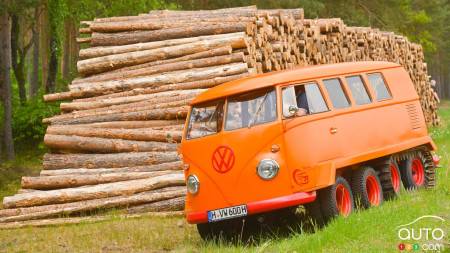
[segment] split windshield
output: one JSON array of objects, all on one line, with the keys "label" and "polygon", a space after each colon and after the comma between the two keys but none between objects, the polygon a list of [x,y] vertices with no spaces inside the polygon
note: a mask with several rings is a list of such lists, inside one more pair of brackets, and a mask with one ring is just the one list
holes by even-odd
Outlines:
[{"label": "split windshield", "polygon": [[[274,88],[256,91],[241,95],[228,98],[224,128],[227,130],[233,130],[246,127],[251,127],[255,125],[271,122],[276,120],[277,116],[276,99],[276,93]],[[221,129],[224,116],[224,100],[222,100],[202,105],[197,105],[193,106],[190,115],[188,127],[186,135],[186,139],[192,139],[207,136],[219,132]]]}]

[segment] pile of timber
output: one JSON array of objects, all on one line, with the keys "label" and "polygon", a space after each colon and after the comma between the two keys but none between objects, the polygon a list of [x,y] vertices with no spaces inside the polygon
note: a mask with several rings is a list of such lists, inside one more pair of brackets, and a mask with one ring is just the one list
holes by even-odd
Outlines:
[{"label": "pile of timber", "polygon": [[78,69],[79,77],[70,84],[68,91],[44,96],[45,101],[65,101],[60,104],[62,114],[43,120],[48,126],[44,141],[52,151],[44,156],[43,169],[38,177],[23,177],[21,190],[16,195],[4,198],[0,218],[0,223],[19,222],[71,215],[88,214],[111,209],[120,209],[127,213],[161,212],[182,210],[184,205],[183,166],[177,153],[177,145],[180,141],[189,103],[195,96],[211,87],[255,74],[292,68],[299,66],[355,61],[380,60],[400,63],[407,69],[421,98],[421,102],[427,121],[437,125],[437,97],[431,86],[421,46],[410,42],[402,36],[365,27],[348,27],[339,19],[304,19],[303,9],[262,10],[251,6],[207,11],[154,11],[136,16],[101,18],[81,23],[79,43],[84,46],[79,53]]}]

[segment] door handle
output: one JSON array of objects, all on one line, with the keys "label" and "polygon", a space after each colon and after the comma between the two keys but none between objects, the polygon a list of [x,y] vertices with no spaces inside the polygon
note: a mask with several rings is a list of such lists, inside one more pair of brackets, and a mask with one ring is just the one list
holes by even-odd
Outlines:
[{"label": "door handle", "polygon": [[332,134],[336,134],[338,132],[337,128],[333,127],[331,128],[330,129],[330,133]]}]

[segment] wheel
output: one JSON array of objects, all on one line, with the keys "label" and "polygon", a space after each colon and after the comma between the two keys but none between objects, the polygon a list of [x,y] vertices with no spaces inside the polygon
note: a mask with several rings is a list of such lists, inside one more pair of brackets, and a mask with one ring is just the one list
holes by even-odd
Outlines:
[{"label": "wheel", "polygon": [[418,188],[425,187],[429,188],[434,187],[435,183],[435,166],[433,162],[431,153],[427,151],[417,151],[401,162],[401,177],[404,187],[409,190],[413,190]]},{"label": "wheel", "polygon": [[358,169],[353,172],[352,179],[352,189],[355,195],[356,201],[364,208],[368,208],[372,206],[379,206],[383,201],[383,193],[379,177],[374,169],[368,166],[366,166]]},{"label": "wheel", "polygon": [[354,200],[352,192],[349,184],[346,179],[340,176],[337,176],[335,184],[323,189],[319,190],[319,194],[320,208],[324,221],[327,222],[339,215],[346,217],[352,213],[354,209]]},{"label": "wheel", "polygon": [[381,185],[384,199],[391,199],[396,197],[399,195],[401,187],[402,187],[401,176],[399,167],[397,163],[394,159],[390,158],[384,160],[376,166],[377,170],[379,173],[379,178]]}]

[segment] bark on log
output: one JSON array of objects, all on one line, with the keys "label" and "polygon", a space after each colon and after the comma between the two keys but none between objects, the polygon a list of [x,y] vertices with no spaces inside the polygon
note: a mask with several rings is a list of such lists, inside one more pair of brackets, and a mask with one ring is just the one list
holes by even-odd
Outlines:
[{"label": "bark on log", "polygon": [[156,120],[181,120],[186,118],[188,111],[188,106],[183,106],[181,107],[172,108],[154,109],[121,113],[100,115],[96,116],[89,116],[80,118],[66,119],[55,121],[54,125],[55,124],[62,125],[85,124],[96,123],[100,122],[123,121],[133,121]]},{"label": "bark on log", "polygon": [[111,73],[109,72],[103,75],[97,75],[83,79],[79,82],[73,83],[75,85],[78,83],[95,82],[124,79],[134,77],[153,75],[159,73],[169,72],[188,69],[209,67],[221,65],[238,62],[245,62],[245,58],[243,53],[233,53],[235,54],[214,57],[174,62],[136,69],[125,71],[120,71]]},{"label": "bark on log", "polygon": [[221,77],[217,77],[210,79],[196,81],[192,82],[178,83],[165,85],[156,87],[144,88],[139,88],[128,91],[115,93],[94,97],[89,98],[75,99],[74,102],[82,102],[95,101],[103,99],[121,97],[132,96],[144,94],[150,94],[174,90],[202,89],[210,88],[223,83],[239,79],[246,77],[250,75],[248,72],[240,74]]},{"label": "bark on log", "polygon": [[186,71],[179,71],[146,77],[140,77],[117,81],[112,81],[100,82],[95,85],[84,85],[78,84],[75,86],[71,87],[71,91],[75,93],[77,97],[92,96],[124,91],[137,88],[143,88],[159,86],[161,85],[202,80],[213,78],[239,74],[244,73],[249,71],[247,64],[243,63],[234,63],[221,66],[204,68],[194,69]]},{"label": "bark on log", "polygon": [[54,204],[103,198],[118,196],[129,195],[170,186],[179,186],[184,184],[184,177],[182,173],[177,174],[170,174],[147,179],[142,179],[127,181],[110,183],[92,186],[64,189],[19,194],[4,198],[3,203],[4,207],[9,208],[24,207]]},{"label": "bark on log", "polygon": [[179,211],[170,211],[168,212],[161,212],[143,213],[131,215],[120,215],[116,216],[110,215],[105,216],[83,217],[64,218],[60,218],[40,220],[20,221],[14,222],[0,223],[0,229],[15,229],[27,227],[42,227],[60,225],[74,224],[85,223],[91,223],[110,220],[119,218],[124,219],[128,219],[144,217],[183,217],[185,212]]},{"label": "bark on log", "polygon": [[160,130],[173,130],[182,129],[184,125],[184,120],[160,120],[138,121],[130,121],[108,122],[103,122],[87,124],[79,124],[74,126],[86,127],[99,128],[106,128],[127,129],[133,129],[146,128],[150,127],[153,128],[157,127],[162,129]]},{"label": "bark on log", "polygon": [[108,154],[48,154],[44,155],[43,164],[43,168],[46,170],[66,169],[75,168],[116,168],[136,166],[147,165],[151,165],[179,161],[178,153],[174,152],[141,152],[139,153],[130,153]]},{"label": "bark on log", "polygon": [[45,134],[44,141],[45,145],[52,149],[58,150],[71,151],[71,152],[78,151],[82,152],[111,153],[136,152],[168,151],[176,151],[177,146],[173,143],[169,143],[149,141],[136,141],[117,139],[113,139],[93,137],[85,137],[75,136],[57,135]]},{"label": "bark on log", "polygon": [[105,71],[138,64],[183,56],[225,46],[231,46],[235,48],[246,48],[246,37],[238,37],[232,36],[223,38],[201,41],[185,44],[154,49],[104,56],[78,61],[77,66],[78,72],[83,75],[87,75],[105,72]]},{"label": "bark on log", "polygon": [[181,171],[183,168],[183,163],[180,161],[173,162],[169,162],[160,164],[143,166],[126,167],[118,168],[83,168],[69,169],[47,170],[43,170],[40,172],[40,176],[51,176],[72,175],[90,175],[111,173],[115,173],[138,172],[148,172],[167,171],[171,170],[172,171]]},{"label": "bark on log", "polygon": [[89,185],[93,185],[116,182],[134,180],[139,179],[150,178],[163,175],[172,174],[175,172],[172,169],[167,171],[147,172],[132,172],[118,173],[92,174],[88,175],[80,174],[63,175],[55,176],[22,177],[21,184],[22,188],[26,189],[43,190],[51,190],[65,188],[70,188]]},{"label": "bark on log", "polygon": [[179,39],[158,41],[144,43],[140,43],[121,46],[94,47],[80,50],[79,56],[82,60],[86,59],[93,58],[110,55],[126,53],[154,49],[161,48],[178,45],[191,43],[201,41],[217,39],[221,38],[240,37],[245,37],[245,33],[239,32],[240,33],[222,34],[207,36],[203,36]]},{"label": "bark on log", "polygon": [[64,135],[69,136],[71,135],[89,137],[96,137],[112,139],[118,139],[140,141],[172,142],[180,142],[182,137],[182,131],[155,130],[151,128],[137,129],[102,129],[85,127],[71,126],[70,127],[64,126],[49,126],[47,130],[46,134],[51,135]]},{"label": "bark on log", "polygon": [[162,201],[146,204],[131,207],[127,209],[127,213],[133,214],[137,213],[154,212],[176,211],[184,210],[185,202],[185,198],[183,195],[182,197],[178,197]]},{"label": "bark on log", "polygon": [[[104,107],[96,109],[87,110],[81,111],[73,111],[73,112],[55,116],[51,118],[47,118],[43,120],[43,123],[49,123],[55,125],[60,124],[70,124],[74,118],[76,120],[81,118],[94,117],[105,115],[110,115],[124,113],[132,112],[143,111],[154,109],[175,108],[186,106],[192,101],[193,97],[185,99],[185,96],[181,96],[179,101],[170,102],[157,104],[145,101],[145,103],[140,102],[128,104],[129,106],[122,107],[116,106]],[[174,129],[177,127],[166,127],[165,129],[169,131]],[[104,109],[106,110],[99,110]]]},{"label": "bark on log", "polygon": [[192,98],[205,91],[204,89],[196,89],[194,90],[190,90],[170,91],[151,94],[146,94],[126,97],[122,97],[105,99],[100,99],[96,101],[82,102],[61,103],[60,106],[61,110],[64,111],[85,110],[105,107],[122,104],[127,104],[136,102],[145,101],[149,104],[156,104],[160,103],[169,102],[175,97],[179,99],[184,98]]},{"label": "bark on log", "polygon": [[209,50],[200,52],[179,57],[157,61],[140,64],[121,68],[114,70],[91,76],[83,78],[79,78],[72,81],[72,84],[82,83],[89,82],[95,82],[111,80],[123,78],[125,77],[123,73],[128,72],[134,71],[145,68],[154,67],[161,65],[183,61],[199,59],[207,58],[211,58],[217,56],[227,55],[231,54],[232,50],[231,46],[225,46],[223,47],[216,48]]},{"label": "bark on log", "polygon": [[182,196],[186,194],[185,187],[180,186],[170,187],[144,192],[129,196],[120,196],[107,198],[82,201],[70,203],[49,205],[10,209],[8,209],[7,217],[4,214],[2,218],[2,210],[0,210],[0,223],[16,221],[21,221],[54,217],[63,214],[65,215],[101,209],[106,209],[118,207],[129,206],[162,201]]}]

